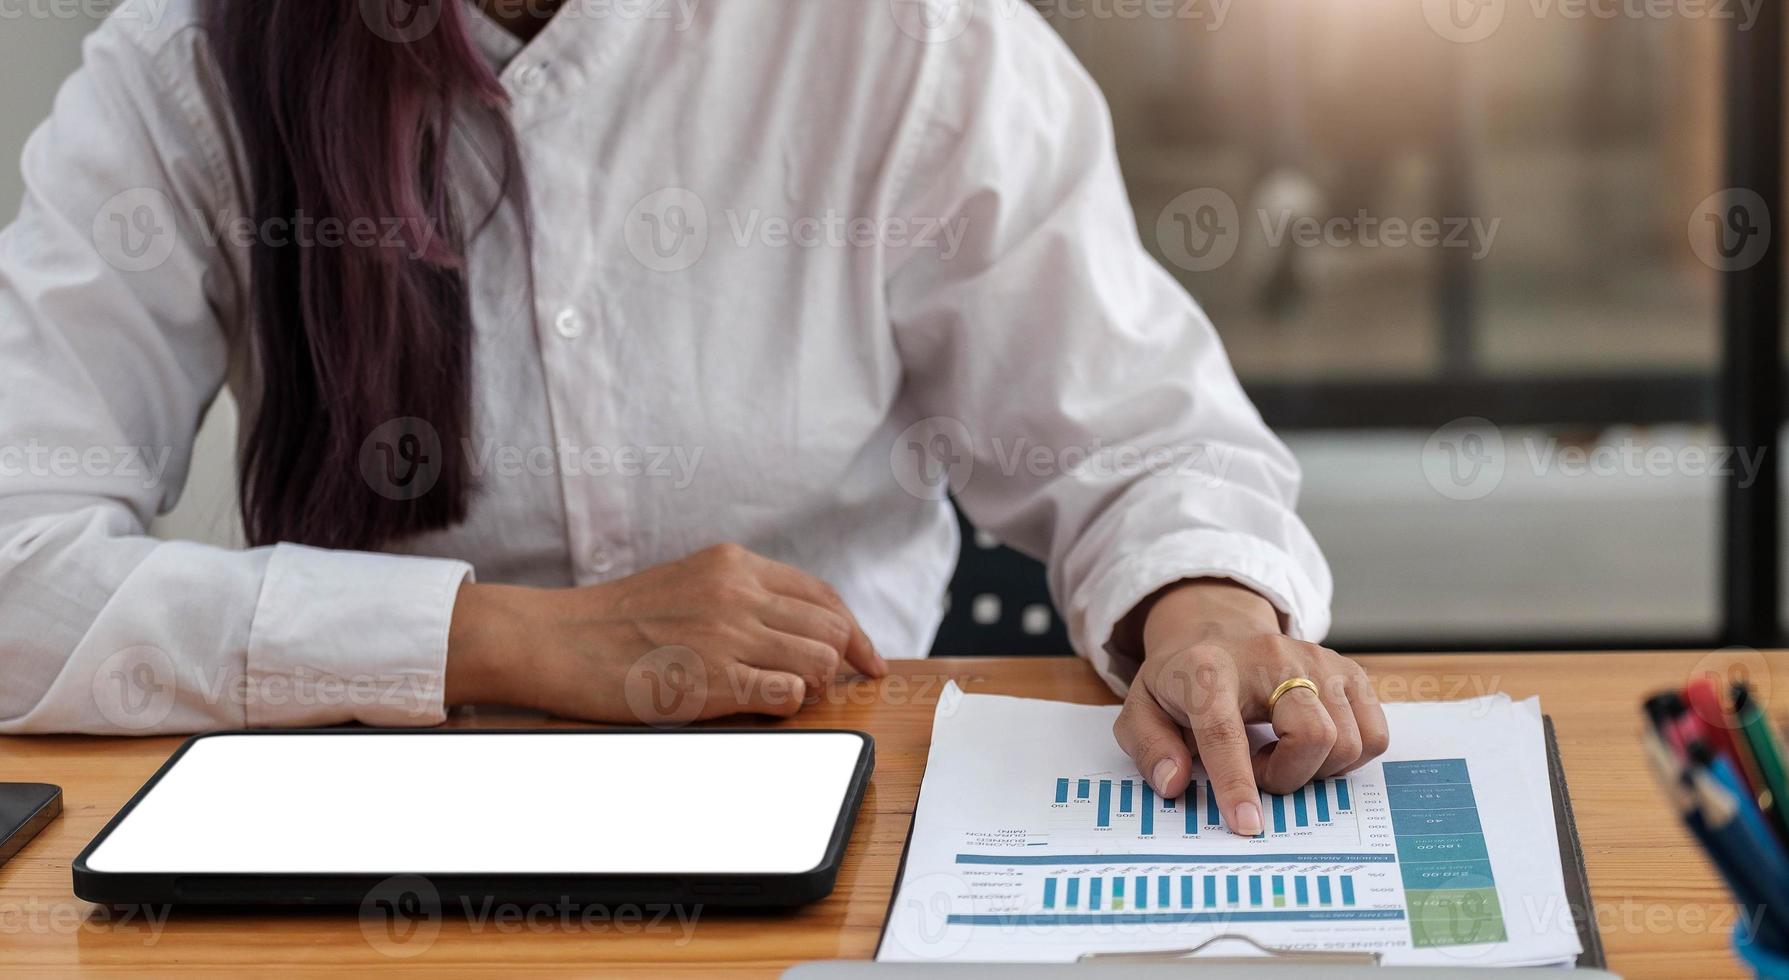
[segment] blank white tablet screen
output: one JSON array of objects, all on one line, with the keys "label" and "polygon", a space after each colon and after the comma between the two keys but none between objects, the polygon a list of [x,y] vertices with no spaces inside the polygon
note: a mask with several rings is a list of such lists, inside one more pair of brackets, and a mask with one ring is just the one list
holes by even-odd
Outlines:
[{"label": "blank white tablet screen", "polygon": [[823,732],[697,733],[353,734],[223,735],[198,739],[92,853],[88,867],[103,873],[511,873],[615,873],[768,874],[808,872],[821,864],[864,743],[855,735]]}]

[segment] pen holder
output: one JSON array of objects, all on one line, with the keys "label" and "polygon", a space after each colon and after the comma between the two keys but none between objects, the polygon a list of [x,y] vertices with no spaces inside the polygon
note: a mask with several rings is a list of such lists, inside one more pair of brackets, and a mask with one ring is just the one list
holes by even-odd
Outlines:
[{"label": "pen holder", "polygon": [[1733,947],[1737,955],[1759,980],[1789,980],[1789,955],[1785,951],[1766,946],[1750,935],[1750,930],[1742,923],[1733,931]]}]

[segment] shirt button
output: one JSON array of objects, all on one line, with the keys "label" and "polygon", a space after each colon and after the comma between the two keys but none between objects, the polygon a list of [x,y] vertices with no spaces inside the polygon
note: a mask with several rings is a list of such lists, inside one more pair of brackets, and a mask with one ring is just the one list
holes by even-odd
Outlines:
[{"label": "shirt button", "polygon": [[524,92],[531,93],[539,91],[545,82],[545,71],[538,65],[528,65],[518,73],[516,79],[518,87]]},{"label": "shirt button", "polygon": [[593,550],[590,557],[589,568],[596,574],[605,574],[611,571],[614,567],[613,559],[605,549],[598,547]]},{"label": "shirt button", "polygon": [[565,339],[575,339],[583,335],[585,329],[583,319],[576,310],[568,308],[560,312],[555,318],[554,325],[556,332]]}]

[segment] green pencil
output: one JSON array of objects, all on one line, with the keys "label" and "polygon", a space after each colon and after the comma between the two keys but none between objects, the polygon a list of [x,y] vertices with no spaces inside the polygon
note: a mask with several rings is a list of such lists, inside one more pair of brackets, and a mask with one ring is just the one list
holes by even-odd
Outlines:
[{"label": "green pencil", "polygon": [[1783,755],[1762,709],[1752,701],[1748,686],[1742,682],[1731,685],[1736,719],[1768,788],[1774,805],[1767,809],[1776,816],[1775,828],[1781,837],[1789,842],[1789,819],[1785,818],[1783,801],[1789,801],[1789,775],[1785,772]]}]

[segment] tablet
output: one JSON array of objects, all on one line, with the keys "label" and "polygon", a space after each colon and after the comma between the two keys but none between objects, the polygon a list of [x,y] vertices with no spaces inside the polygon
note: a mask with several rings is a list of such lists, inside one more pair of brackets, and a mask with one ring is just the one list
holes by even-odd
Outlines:
[{"label": "tablet", "polygon": [[188,739],[73,862],[74,893],[86,900],[110,904],[351,905],[419,878],[431,898],[480,902],[683,903],[725,907],[794,906],[829,894],[873,765],[873,741],[864,733],[841,731],[438,731],[312,730],[208,734]]}]

